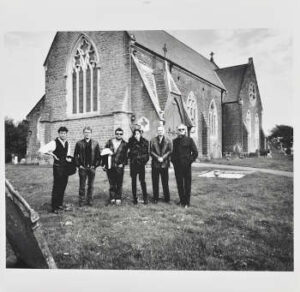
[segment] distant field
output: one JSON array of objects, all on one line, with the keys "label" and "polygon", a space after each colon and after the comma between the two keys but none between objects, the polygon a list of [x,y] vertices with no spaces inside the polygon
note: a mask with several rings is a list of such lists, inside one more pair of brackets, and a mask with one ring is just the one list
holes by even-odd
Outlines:
[{"label": "distant field", "polygon": [[[74,269],[128,269],[181,270],[252,270],[289,271],[293,270],[293,179],[290,178],[259,173],[250,174],[241,179],[197,178],[202,169],[194,169],[193,175],[191,207],[184,210],[175,204],[178,198],[174,175],[170,173],[171,204],[162,203],[136,206],[132,204],[130,179],[128,170],[125,172],[124,185],[124,200],[122,206],[106,206],[108,195],[108,184],[105,173],[100,169],[97,171],[95,185],[95,202],[93,207],[78,208],[78,175],[71,176],[66,192],[65,202],[73,205],[73,210],[57,215],[49,214],[52,183],[52,168],[48,167],[6,165],[6,176],[14,186],[40,215],[47,241],[59,268]],[[152,195],[150,172],[146,173],[148,192]]]}]

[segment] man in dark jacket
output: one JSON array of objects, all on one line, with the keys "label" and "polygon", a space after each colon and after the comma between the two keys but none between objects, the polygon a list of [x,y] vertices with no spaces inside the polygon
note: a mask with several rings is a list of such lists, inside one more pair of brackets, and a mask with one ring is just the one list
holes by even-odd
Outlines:
[{"label": "man in dark jacket", "polygon": [[115,130],[115,138],[109,139],[104,148],[110,149],[112,154],[110,158],[111,160],[109,164],[103,166],[105,170],[106,170],[110,186],[109,192],[110,196],[110,203],[118,205],[121,204],[122,186],[123,182],[124,170],[124,166],[127,165],[127,143],[122,139],[123,131],[120,127]]},{"label": "man in dark jacket", "polygon": [[181,124],[177,127],[178,133],[178,137],[173,140],[173,151],[171,160],[174,166],[175,174],[180,201],[179,204],[187,208],[190,204],[191,182],[191,165],[196,159],[198,155],[197,148],[192,138],[186,136],[186,125]]},{"label": "man in dark jacket", "polygon": [[[84,139],[77,142],[75,147],[74,156],[75,163],[78,168],[80,182],[79,189],[79,207],[83,206],[84,202],[91,206],[93,198],[93,190],[95,174],[96,169],[100,164],[101,160],[100,153],[100,148],[98,142],[92,139],[91,140],[92,130],[90,127],[86,127],[83,129]],[[87,192],[87,196],[85,195],[86,181],[87,180],[88,187]]]},{"label": "man in dark jacket", "polygon": [[133,134],[128,143],[128,150],[129,148],[128,156],[130,160],[130,173],[132,180],[132,185],[133,203],[137,205],[136,182],[137,176],[138,174],[142,190],[143,196],[144,204],[148,204],[148,198],[145,179],[145,166],[149,158],[149,141],[142,137],[142,130],[137,128],[133,130]]},{"label": "man in dark jacket", "polygon": [[170,201],[170,197],[168,181],[169,180],[168,171],[170,164],[170,159],[172,151],[172,144],[171,140],[164,136],[164,127],[160,125],[157,129],[157,136],[153,138],[150,142],[150,154],[152,158],[152,175],[153,197],[153,202],[156,203],[158,202],[159,194],[159,175],[161,178],[163,189],[165,203]]}]

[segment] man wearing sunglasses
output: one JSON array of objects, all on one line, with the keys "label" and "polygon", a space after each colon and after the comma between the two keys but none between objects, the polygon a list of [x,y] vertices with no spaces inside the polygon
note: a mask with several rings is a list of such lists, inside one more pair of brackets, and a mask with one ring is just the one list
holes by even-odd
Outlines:
[{"label": "man wearing sunglasses", "polygon": [[198,153],[197,148],[192,138],[185,135],[187,131],[185,125],[181,124],[177,127],[178,137],[173,140],[173,150],[171,158],[174,168],[177,185],[180,200],[179,203],[182,206],[186,208],[190,206],[191,181],[191,164],[197,159]]},{"label": "man wearing sunglasses", "polygon": [[122,188],[124,172],[124,167],[127,163],[127,143],[123,139],[123,129],[117,128],[115,131],[115,137],[111,139],[106,143],[105,147],[111,150],[111,155],[110,162],[103,168],[107,172],[110,188],[109,187],[110,203],[112,204],[121,205]]}]

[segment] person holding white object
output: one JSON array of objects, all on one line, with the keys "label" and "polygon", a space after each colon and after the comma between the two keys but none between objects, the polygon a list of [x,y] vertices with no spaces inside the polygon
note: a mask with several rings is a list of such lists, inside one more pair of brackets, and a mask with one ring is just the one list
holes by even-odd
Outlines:
[{"label": "person holding white object", "polygon": [[124,168],[127,163],[127,150],[128,152],[127,143],[123,139],[123,129],[117,128],[115,131],[115,137],[107,141],[105,148],[101,153],[102,157],[105,155],[105,158],[102,159],[102,164],[107,173],[107,176],[109,181],[110,189],[109,188],[110,203],[112,204],[116,203],[117,205],[121,204],[122,190],[124,172]]},{"label": "person holding white object", "polygon": [[68,130],[66,127],[60,127],[58,130],[58,137],[54,140],[51,141],[47,144],[43,146],[38,151],[43,154],[52,156],[54,158],[53,169],[53,183],[51,204],[53,213],[57,214],[59,210],[63,210],[64,208],[63,203],[65,190],[68,182],[68,175],[65,169],[66,166],[65,161],[71,162],[71,158],[70,153],[71,153],[70,146],[67,140],[67,136]]}]

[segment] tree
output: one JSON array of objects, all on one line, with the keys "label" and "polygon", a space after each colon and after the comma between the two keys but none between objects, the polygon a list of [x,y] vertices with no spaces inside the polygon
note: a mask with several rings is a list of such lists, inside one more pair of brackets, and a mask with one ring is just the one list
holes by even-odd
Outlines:
[{"label": "tree", "polygon": [[26,150],[27,138],[29,128],[29,124],[27,120],[20,121],[16,126],[13,120],[8,118],[5,118],[5,161],[7,162],[11,161],[12,155],[13,154],[17,155],[19,159],[24,158],[26,154]]},{"label": "tree", "polygon": [[272,141],[272,139],[276,138],[278,142],[281,142],[283,147],[289,149],[293,146],[293,127],[285,125],[277,125],[271,130],[271,134],[268,137],[269,140]]}]

